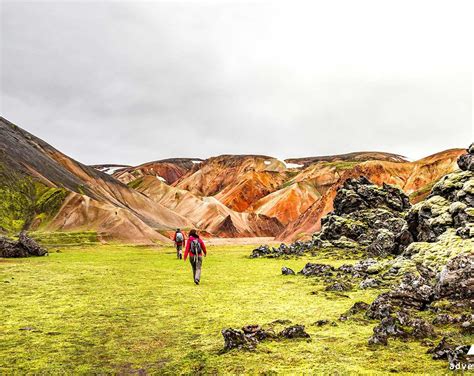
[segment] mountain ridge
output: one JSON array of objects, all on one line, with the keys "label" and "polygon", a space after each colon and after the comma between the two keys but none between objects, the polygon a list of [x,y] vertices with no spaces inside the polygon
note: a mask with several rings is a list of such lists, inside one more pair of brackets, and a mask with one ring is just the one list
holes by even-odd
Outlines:
[{"label": "mountain ridge", "polygon": [[[67,226],[68,230],[78,229],[96,230],[101,233],[105,228],[109,236],[118,235],[123,241],[126,237],[121,230],[115,229],[110,225],[111,219],[117,216],[121,224],[130,222],[130,218],[137,217],[134,221],[142,226],[142,232],[130,231],[129,241],[136,242],[166,240],[151,227],[163,230],[180,226],[184,227],[192,225],[187,219],[154,202],[144,195],[131,189],[126,185],[107,174],[78,162],[59,151],[47,143],[5,119],[0,117],[0,162],[6,170],[19,177],[31,177],[43,185],[66,190],[68,194],[76,197],[76,201],[82,213],[80,222]],[[92,219],[100,207],[108,213],[100,223]],[[53,219],[46,229],[53,230],[59,230],[65,228]],[[73,209],[63,205],[56,214],[60,216],[63,211],[69,212]],[[94,223],[98,226],[88,226]],[[83,201],[87,198],[88,204]]]},{"label": "mountain ridge", "polygon": [[364,175],[376,184],[389,183],[397,186],[419,201],[437,179],[456,168],[455,161],[464,149],[450,149],[410,162],[398,154],[366,151],[324,156],[293,158],[283,160],[262,154],[224,154],[206,159],[192,158],[167,158],[130,166],[110,163],[87,166],[69,157],[47,143],[5,119],[0,117],[0,162],[10,170],[39,182],[47,188],[64,190],[64,194],[54,196],[62,199],[61,206],[48,221],[37,215],[33,226],[51,231],[97,230],[104,239],[146,243],[167,239],[161,235],[178,227],[186,228],[195,227],[212,236],[275,236],[279,239],[288,240],[308,236],[320,227],[320,218],[331,210],[335,192],[347,179]]}]

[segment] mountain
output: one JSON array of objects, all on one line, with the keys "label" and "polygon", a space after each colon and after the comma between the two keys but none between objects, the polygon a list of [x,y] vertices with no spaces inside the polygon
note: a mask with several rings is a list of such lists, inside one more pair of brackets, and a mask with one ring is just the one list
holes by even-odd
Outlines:
[{"label": "mountain", "polygon": [[[426,196],[432,186],[441,176],[454,170],[456,158],[462,153],[462,149],[454,149],[438,153],[415,162],[409,162],[403,157],[396,154],[377,152],[359,152],[337,155],[288,159],[284,161],[266,155],[223,155],[207,159],[188,167],[188,171],[169,186],[164,179],[154,171],[141,169],[141,177],[128,184],[156,201],[191,220],[199,228],[215,236],[256,236],[257,234],[274,235],[283,240],[291,240],[303,236],[307,236],[319,228],[320,218],[332,210],[332,203],[337,189],[349,178],[365,175],[379,185],[385,182],[398,186],[411,196],[414,203]],[[249,222],[257,220],[261,223],[264,218],[275,225],[265,226],[265,232]],[[282,232],[274,232],[283,225]],[[151,175],[154,179],[143,179]]]},{"label": "mountain", "polygon": [[333,201],[337,190],[347,179],[365,176],[376,184],[388,183],[401,188],[415,202],[422,200],[440,177],[455,170],[457,157],[463,153],[462,149],[447,150],[413,162],[408,161],[400,155],[380,152],[359,152],[337,155],[295,158],[285,160],[263,155],[223,155],[203,160],[195,158],[178,158],[158,160],[135,166],[108,164],[86,166],[62,153],[40,139],[0,117],[0,193],[4,199],[0,203],[0,232],[14,232],[26,228],[43,231],[96,231],[102,241],[116,240],[125,242],[148,243],[167,239],[163,235],[178,227],[186,229],[193,227],[211,236],[230,237],[257,236],[275,236],[279,239],[288,240],[307,237],[320,228],[320,218],[333,209]]},{"label": "mountain", "polygon": [[112,175],[123,183],[128,183],[140,177],[151,175],[161,179],[168,184],[172,184],[174,183],[189,172],[194,170],[195,166],[202,162],[202,160],[197,158],[192,159],[188,158],[176,158],[172,159],[166,159],[147,163],[134,167],[128,167],[117,171]]},{"label": "mountain", "polygon": [[311,205],[318,198],[318,193],[311,185],[303,183],[292,185],[291,179],[298,173],[298,166],[296,167],[272,157],[259,155],[223,155],[218,157],[211,158],[203,162],[196,171],[191,171],[178,182],[177,186],[202,196],[212,196],[231,209],[237,212],[253,213],[275,218],[284,225],[295,219]]},{"label": "mountain", "polygon": [[[283,161],[269,156],[257,155],[223,155],[203,161],[196,170],[189,172],[174,185],[202,196],[214,196],[227,206],[237,211],[257,211],[264,214],[276,216],[283,224],[294,218],[294,213],[300,214],[313,204],[319,194],[314,188],[321,187],[318,177],[311,175],[318,175],[319,179],[324,178],[319,169],[326,167],[332,171],[336,168],[354,165],[369,158],[376,160],[406,162],[400,155],[376,152],[361,152],[341,155],[287,159]],[[291,214],[291,219],[280,211],[285,207],[284,211]],[[287,188],[294,183],[307,183],[311,184],[301,184]],[[336,180],[332,176],[332,184]],[[273,204],[278,205],[272,210]],[[289,208],[296,203],[296,207]],[[303,199],[302,203],[296,201]]]},{"label": "mountain", "polygon": [[[195,164],[192,168],[172,185],[177,191],[157,183],[156,179],[140,181],[136,188],[146,195],[180,214],[189,218],[199,227],[212,234],[222,236],[222,227],[233,236],[249,235],[249,224],[236,218],[236,213],[257,214],[276,219],[286,227],[278,236],[284,239],[293,238],[319,227],[319,218],[332,209],[332,202],[336,190],[347,178],[367,174],[380,184],[384,181],[398,185],[413,196],[414,201],[421,199],[431,186],[440,176],[454,168],[454,161],[461,151],[452,150],[433,155],[416,162],[409,162],[400,155],[380,152],[360,152],[337,155],[288,159],[284,161],[265,155],[224,155],[213,157]],[[167,194],[162,194],[162,189],[167,189]],[[234,223],[242,224],[235,228]]]},{"label": "mountain", "polygon": [[[258,155],[221,155],[221,156],[209,158],[201,163],[196,170],[190,171],[179,181],[175,185],[180,188],[185,189],[193,193],[203,196],[213,196],[218,194],[227,201],[231,201],[230,192],[235,189],[242,194],[247,194],[249,200],[255,199],[254,194],[260,198],[264,191],[269,191],[274,190],[285,181],[285,166],[283,162],[271,157]],[[250,194],[242,192],[248,181],[258,184],[258,187],[249,187],[253,192]]]},{"label": "mountain", "polygon": [[334,162],[341,161],[358,162],[362,162],[372,160],[376,160],[398,162],[406,162],[405,157],[395,154],[383,152],[372,152],[355,152],[343,154],[326,156],[307,157],[301,158],[296,158],[286,159],[285,162],[289,163],[302,165],[305,167],[314,163],[319,162]]},{"label": "mountain", "polygon": [[320,198],[320,194],[315,187],[315,186],[307,182],[296,182],[267,195],[252,204],[248,209],[249,211],[268,216],[277,218],[281,223],[286,224],[295,220],[311,206],[315,202]]},{"label": "mountain", "polygon": [[401,161],[395,162],[380,160],[372,160],[359,163],[355,162],[334,163],[320,162],[310,165],[297,176],[294,180],[311,182],[321,194],[320,199],[316,201],[294,221],[288,224],[284,231],[278,235],[278,239],[285,240],[292,240],[303,235],[307,236],[319,230],[321,218],[333,210],[333,201],[337,191],[347,179],[364,176],[377,185],[382,185],[384,182],[398,187],[411,196],[412,202],[416,202],[426,197],[434,183],[443,176],[457,169],[456,161],[459,156],[464,153],[464,149],[450,149],[427,157],[414,162]]},{"label": "mountain", "polygon": [[[57,150],[45,142],[3,118],[0,118],[0,164],[2,168],[2,180],[0,184],[4,191],[8,191],[10,196],[18,193],[18,200],[22,200],[27,196],[32,203],[32,216],[26,224],[49,230],[92,230],[105,234],[107,238],[133,242],[147,242],[166,239],[155,230],[169,230],[176,227],[188,227],[193,225],[190,221],[108,175],[94,168],[81,164]],[[49,192],[48,187],[62,192],[60,203],[55,201],[57,211],[49,214],[47,224],[40,206],[42,197],[36,198],[37,191]],[[27,186],[28,196],[22,190],[15,188]],[[5,213],[6,208],[1,216],[15,215],[19,213]]]},{"label": "mountain", "polygon": [[151,198],[156,202],[161,204],[189,219],[194,223],[197,228],[203,229],[214,236],[231,237],[273,236],[283,230],[283,225],[276,219],[262,214],[244,213],[235,211],[225,205],[215,197],[210,196],[204,197],[198,196],[186,190],[170,186],[159,179],[151,176],[145,176],[134,181],[131,185],[133,188]]},{"label": "mountain", "polygon": [[105,164],[103,165],[93,165],[89,166],[91,167],[102,172],[112,175],[118,171],[132,167],[133,166],[128,165],[112,164]]}]

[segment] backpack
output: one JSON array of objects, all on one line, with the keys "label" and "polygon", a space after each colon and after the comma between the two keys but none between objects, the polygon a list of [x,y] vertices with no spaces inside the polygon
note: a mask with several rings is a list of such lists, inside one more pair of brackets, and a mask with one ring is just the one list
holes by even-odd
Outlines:
[{"label": "backpack", "polygon": [[202,250],[201,245],[198,239],[193,239],[192,243],[191,241],[190,252],[194,255],[200,255],[202,254]]},{"label": "backpack", "polygon": [[174,240],[178,243],[182,243],[183,241],[183,234],[181,232],[177,232],[179,233],[176,233],[176,240]]}]

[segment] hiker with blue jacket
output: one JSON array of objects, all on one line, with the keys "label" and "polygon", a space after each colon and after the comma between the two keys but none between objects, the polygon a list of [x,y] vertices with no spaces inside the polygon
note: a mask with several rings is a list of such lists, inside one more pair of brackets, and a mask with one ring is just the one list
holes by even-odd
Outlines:
[{"label": "hiker with blue jacket", "polygon": [[189,232],[189,237],[187,242],[184,257],[185,262],[189,254],[191,266],[192,268],[194,281],[197,286],[200,282],[201,271],[202,265],[202,255],[207,256],[207,252],[206,247],[204,243],[197,233],[194,229]]},{"label": "hiker with blue jacket", "polygon": [[174,241],[177,253],[177,257],[178,259],[182,259],[182,250],[183,246],[185,243],[185,237],[184,235],[178,227],[174,235],[173,241]]}]

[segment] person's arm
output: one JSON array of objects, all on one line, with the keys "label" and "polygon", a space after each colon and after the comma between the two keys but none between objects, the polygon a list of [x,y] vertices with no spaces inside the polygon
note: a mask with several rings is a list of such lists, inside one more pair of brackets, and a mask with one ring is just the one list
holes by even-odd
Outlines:
[{"label": "person's arm", "polygon": [[204,254],[205,255],[207,256],[207,250],[205,245],[202,239],[199,239],[200,244]]},{"label": "person's arm", "polygon": [[176,244],[176,231],[173,238],[173,240]]},{"label": "person's arm", "polygon": [[188,238],[188,241],[187,241],[184,255],[183,260],[186,261],[189,251],[190,247],[190,241]]}]

